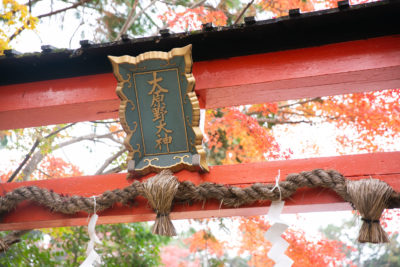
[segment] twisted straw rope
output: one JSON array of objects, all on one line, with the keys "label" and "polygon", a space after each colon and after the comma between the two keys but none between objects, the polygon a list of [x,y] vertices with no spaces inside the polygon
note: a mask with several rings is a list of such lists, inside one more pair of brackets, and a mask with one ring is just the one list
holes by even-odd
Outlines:
[{"label": "twisted straw rope", "polygon": [[[174,202],[184,202],[203,201],[214,199],[227,206],[234,207],[252,203],[256,201],[269,200],[278,200],[280,197],[280,191],[271,184],[263,184],[257,183],[245,188],[234,187],[211,183],[204,183],[197,186],[189,181],[183,181],[179,186],[174,198]],[[68,214],[73,214],[80,211],[92,213],[94,208],[94,198],[78,196],[64,196],[48,190],[34,186],[28,186],[15,189],[0,198],[0,214],[14,209],[21,202],[27,200],[31,201],[48,208],[53,211]],[[343,175],[334,170],[328,170],[316,169],[312,171],[290,174],[286,178],[286,180],[279,183],[282,199],[290,197],[298,188],[305,187],[320,187],[329,188],[333,190],[346,201],[351,203],[351,199],[347,192],[347,180]],[[118,202],[126,205],[133,201],[137,196],[141,196],[145,197],[143,184],[135,180],[132,184],[122,189],[116,189],[112,191],[106,191],[96,199],[96,211],[101,211],[111,207]],[[400,207],[400,194],[394,191],[388,201],[388,208],[396,208]]]},{"label": "twisted straw rope", "polygon": [[1,253],[8,250],[10,246],[21,241],[20,237],[26,233],[30,231],[31,230],[18,230],[20,231],[16,231],[12,232],[1,239],[0,240],[0,253]]}]

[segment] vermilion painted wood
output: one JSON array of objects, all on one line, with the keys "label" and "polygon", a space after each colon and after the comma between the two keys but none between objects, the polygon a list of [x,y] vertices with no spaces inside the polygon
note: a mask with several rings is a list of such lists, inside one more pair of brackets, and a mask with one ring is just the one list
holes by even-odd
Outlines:
[{"label": "vermilion painted wood", "polygon": [[[205,108],[211,108],[256,103],[340,94],[373,90],[390,89],[400,87],[400,34],[386,37],[340,43],[316,47],[209,61],[195,63],[193,69],[196,80],[196,92],[200,97],[200,101]],[[115,93],[116,81],[111,73],[4,86],[0,87],[0,129],[19,128],[61,123],[111,118],[117,117],[119,102]]]},{"label": "vermilion painted wood", "polygon": [[209,108],[297,99],[308,97],[315,97],[385,89],[393,89],[400,86],[400,35],[350,42],[339,43],[317,47],[233,58],[225,60],[220,60],[213,62],[198,62],[194,67],[194,73],[197,81],[197,91]]},{"label": "vermilion painted wood", "polygon": [[[197,184],[204,182],[210,182],[241,186],[248,186],[253,183],[273,183],[279,169],[283,178],[290,173],[311,170],[316,168],[335,169],[341,172],[349,179],[358,179],[372,177],[385,181],[393,187],[396,191],[400,191],[400,152],[392,152],[390,153],[379,153],[308,159],[264,162],[257,163],[219,166],[213,166],[209,174],[201,174],[194,172],[182,171],[176,174],[180,180],[190,180]],[[126,174],[113,174],[109,175],[78,177],[18,183],[0,184],[0,192],[3,194],[21,186],[34,185],[54,190],[56,192],[71,195],[91,196],[100,194],[107,190],[126,187],[129,183],[125,178]],[[5,230],[39,228],[80,225],[86,225],[88,216],[85,212],[73,215],[65,215],[51,212],[44,208],[26,202],[19,205],[17,209],[3,216],[0,225],[0,231]],[[308,212],[349,209],[349,206],[334,193],[327,189],[301,189],[290,199],[286,201],[285,212]],[[175,205],[171,217],[175,219],[215,217],[266,214],[270,202],[258,203],[247,207],[233,208],[220,207],[219,203],[210,200],[203,207],[203,203],[196,203],[191,206]],[[145,199],[139,198],[134,207],[124,207],[117,205],[110,209],[100,213],[99,224],[154,220],[155,216],[153,212],[148,206]]]}]

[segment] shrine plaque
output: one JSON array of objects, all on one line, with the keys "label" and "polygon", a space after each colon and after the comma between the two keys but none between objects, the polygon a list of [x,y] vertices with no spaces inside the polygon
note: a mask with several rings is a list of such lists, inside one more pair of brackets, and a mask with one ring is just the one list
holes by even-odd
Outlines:
[{"label": "shrine plaque", "polygon": [[164,169],[169,169],[174,172],[184,169],[202,171],[208,171],[205,152],[202,145],[203,136],[199,127],[200,117],[200,109],[198,100],[194,90],[195,80],[191,72],[192,68],[191,45],[185,47],[173,49],[169,52],[163,52],[155,51],[143,53],[136,57],[126,56],[117,57],[109,56],[118,85],[116,91],[121,101],[119,112],[120,121],[127,134],[125,145],[129,151],[128,162],[128,171],[135,176],[145,175],[150,172],[158,172]]}]

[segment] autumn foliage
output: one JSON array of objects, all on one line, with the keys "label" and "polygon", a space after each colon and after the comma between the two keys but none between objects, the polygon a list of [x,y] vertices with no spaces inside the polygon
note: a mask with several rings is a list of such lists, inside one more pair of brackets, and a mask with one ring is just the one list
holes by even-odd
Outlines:
[{"label": "autumn foliage", "polygon": [[[214,232],[209,228],[208,223],[216,221],[212,219],[201,220],[204,229],[198,231],[184,241],[188,249],[174,246],[165,248],[163,254],[163,263],[167,266],[173,267],[186,266],[187,261],[191,256],[187,253],[190,251],[194,257],[190,266],[201,266],[201,258],[195,256],[202,253],[206,255],[205,259],[209,264],[211,258],[219,266],[226,266],[225,263],[229,266],[229,262],[226,257],[228,250],[231,254],[235,252],[239,258],[247,259],[247,266],[258,267],[274,266],[275,263],[266,256],[271,248],[271,243],[264,238],[265,233],[271,226],[264,216],[254,216],[252,217],[243,217],[231,218],[231,223],[239,226],[231,229],[229,234],[232,238],[228,241],[219,239],[214,226]],[[345,264],[352,267],[352,261],[346,258],[346,250],[354,249],[339,241],[331,240],[327,239],[321,235],[317,236],[308,236],[302,230],[291,227],[282,235],[290,245],[286,252],[289,257],[294,260],[294,266],[342,266]],[[173,257],[173,261],[167,260]]]},{"label": "autumn foliage", "polygon": [[[305,233],[302,230],[290,228],[282,235],[284,239],[290,243],[286,253],[294,262],[293,266],[342,266],[346,256],[342,250],[342,244],[341,242],[329,240],[322,237],[316,238],[307,238]],[[239,248],[239,254],[247,253],[251,255],[249,263],[250,266],[274,266],[274,262],[266,256],[271,247],[271,245],[264,237],[265,232],[269,229],[270,225],[264,217],[256,216],[258,217],[243,217],[239,219],[240,223],[239,229],[241,233],[241,241]]]},{"label": "autumn foliage", "polygon": [[226,242],[220,241],[212,234],[210,230],[200,230],[192,235],[191,237],[187,238],[184,242],[189,245],[189,248],[192,253],[197,251],[206,250],[207,250],[208,253],[213,254],[217,256],[222,256],[224,251],[224,247],[226,244]]},{"label": "autumn foliage", "polygon": [[11,175],[12,173],[11,169],[10,171],[0,173],[0,182],[4,183],[7,182],[7,181]]},{"label": "autumn foliage", "polygon": [[[242,108],[233,107],[214,110],[209,110],[206,114],[207,143],[213,156],[210,160],[210,164],[221,164],[244,163],[258,161],[262,161],[267,158],[274,159],[288,158],[290,154],[280,151],[279,145],[276,141],[270,130],[258,122],[257,118],[247,115]],[[264,110],[259,112],[268,112]]]},{"label": "autumn foliage", "polygon": [[[250,217],[234,217],[224,221],[231,226],[223,228],[216,226],[217,223],[220,227],[222,220],[212,219],[197,220],[202,229],[197,231],[190,237],[184,240],[183,245],[179,246],[174,245],[165,247],[162,255],[165,266],[173,267],[188,266],[204,266],[206,261],[209,266],[230,266],[231,262],[228,260],[233,258],[233,254],[242,259],[246,259],[246,265],[254,267],[259,267],[274,266],[274,263],[267,255],[271,248],[271,243],[265,239],[264,235],[271,225],[265,216],[254,216]],[[294,261],[293,267],[312,266],[357,266],[349,256],[353,253],[357,252],[357,248],[341,241],[328,239],[322,234],[318,234],[310,235],[295,226],[291,226],[281,235],[289,244],[286,254]],[[395,229],[399,221],[400,210],[386,210],[381,219],[381,224],[386,230]],[[221,232],[228,230],[228,234],[224,238]],[[395,236],[399,232],[392,232],[388,231],[390,235]],[[216,265],[210,265],[210,262],[216,263]]]},{"label": "autumn foliage", "polygon": [[164,266],[173,267],[197,267],[201,264],[200,263],[199,259],[193,259],[189,256],[191,256],[191,252],[188,248],[184,248],[174,245],[168,245],[170,246],[163,247],[161,251],[161,254],[162,262]]},{"label": "autumn foliage", "polygon": [[[342,134],[338,138],[338,142],[345,147],[351,145],[356,151],[374,152],[383,151],[385,146],[382,146],[381,138],[393,143],[399,138],[400,130],[400,89],[393,90],[387,90],[364,93],[359,93],[328,97],[324,98],[324,101],[315,104],[313,115],[321,116],[336,124],[338,128],[342,130]],[[351,129],[351,135],[349,135],[349,129]]]},{"label": "autumn foliage", "polygon": [[61,178],[78,176],[82,176],[83,172],[76,166],[72,164],[65,161],[64,159],[50,155],[48,155],[39,165],[37,171],[37,175],[34,177],[39,180],[55,178]]},{"label": "autumn foliage", "polygon": [[[41,161],[37,169],[33,173],[31,178],[30,176],[30,180],[40,180],[56,178],[64,178],[69,177],[82,176],[83,174],[79,167],[67,162],[63,159],[52,155],[47,155],[43,161]],[[4,173],[0,173],[0,182],[7,182],[13,171],[9,171]]]},{"label": "autumn foliage", "polygon": [[202,6],[191,9],[187,9],[182,12],[176,12],[170,8],[165,14],[158,16],[163,21],[167,21],[169,26],[168,27],[181,29],[186,31],[190,30],[199,29],[202,24],[208,23],[212,23],[216,26],[225,26],[227,23],[227,17],[225,13],[219,10],[209,10]]},{"label": "autumn foliage", "polygon": [[18,1],[14,0],[2,0],[2,2],[0,5],[0,55],[2,55],[4,49],[9,49],[9,44],[10,40],[14,38],[22,28],[25,29],[35,29],[38,22],[37,18],[31,15],[26,5],[18,3]]},{"label": "autumn foliage", "polygon": [[364,93],[359,93],[310,99],[304,99],[267,104],[258,104],[241,107],[232,107],[206,111],[206,122],[207,144],[211,155],[210,164],[227,164],[291,158],[292,150],[283,151],[276,140],[273,131],[274,126],[280,125],[287,128],[302,124],[316,125],[323,122],[333,124],[338,130],[336,134],[336,149],[339,154],[367,152],[377,152],[390,150],[396,143],[400,135],[400,89]]}]

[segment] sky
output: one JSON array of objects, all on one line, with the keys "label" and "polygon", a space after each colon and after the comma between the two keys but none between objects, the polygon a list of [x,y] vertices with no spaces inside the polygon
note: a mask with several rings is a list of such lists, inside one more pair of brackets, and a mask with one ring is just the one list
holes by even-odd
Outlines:
[{"label": "sky", "polygon": [[[89,25],[81,24],[80,20],[76,18],[73,10],[69,10],[62,15],[53,16],[42,20],[34,31],[23,31],[19,37],[13,40],[11,44],[15,50],[25,53],[26,52],[34,52],[41,51],[41,45],[51,45],[57,48],[66,48],[75,49],[80,47],[79,41],[85,39],[92,40],[94,33]],[[43,14],[56,10],[70,6],[71,4],[59,1],[44,0],[38,2],[33,10],[33,15],[37,16]],[[65,21],[60,28],[60,20]]]}]

